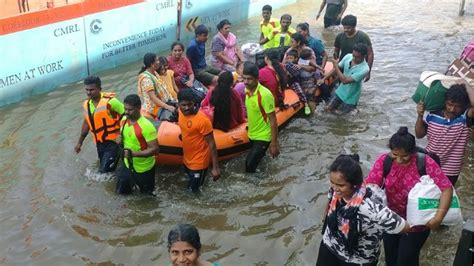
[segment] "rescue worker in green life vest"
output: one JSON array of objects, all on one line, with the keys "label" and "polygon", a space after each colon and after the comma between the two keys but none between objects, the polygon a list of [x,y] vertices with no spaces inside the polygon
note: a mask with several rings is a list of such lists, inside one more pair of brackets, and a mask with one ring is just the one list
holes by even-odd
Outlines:
[{"label": "rescue worker in green life vest", "polygon": [[139,187],[141,193],[152,194],[155,188],[155,156],[158,152],[158,143],[156,137],[156,129],[152,123],[140,113],[141,103],[139,96],[135,94],[131,94],[124,99],[125,111],[125,116],[121,122],[120,136],[118,142],[123,144],[123,156],[124,162],[118,173],[116,192],[120,194],[128,194],[132,192],[135,185]]},{"label": "rescue worker in green life vest", "polygon": [[119,135],[120,131],[120,121],[124,112],[124,106],[119,100],[114,97],[115,93],[103,93],[102,91],[100,78],[96,76],[89,76],[84,81],[86,93],[89,99],[83,102],[83,107],[84,119],[80,136],[78,142],[74,148],[76,153],[80,152],[84,140],[90,131],[94,142],[96,146],[99,159],[99,172],[104,173],[114,171],[119,158],[119,146],[115,141]]}]

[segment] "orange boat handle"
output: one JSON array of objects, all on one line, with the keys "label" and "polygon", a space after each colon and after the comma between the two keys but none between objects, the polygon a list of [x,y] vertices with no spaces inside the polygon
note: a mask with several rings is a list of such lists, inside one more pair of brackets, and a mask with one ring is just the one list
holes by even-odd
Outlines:
[{"label": "orange boat handle", "polygon": [[241,137],[237,136],[231,136],[231,137],[235,144],[236,143],[242,143],[243,141],[243,139]]}]

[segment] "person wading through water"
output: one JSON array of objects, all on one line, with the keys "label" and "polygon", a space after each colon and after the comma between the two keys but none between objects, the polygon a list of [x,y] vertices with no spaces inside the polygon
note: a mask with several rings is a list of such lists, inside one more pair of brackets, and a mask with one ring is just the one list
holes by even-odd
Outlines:
[{"label": "person wading through water", "polygon": [[142,193],[152,194],[155,188],[155,156],[158,152],[158,145],[156,137],[156,129],[150,121],[140,114],[141,104],[139,96],[135,94],[131,94],[124,99],[125,111],[125,116],[121,123],[121,136],[119,140],[123,145],[123,154],[124,162],[118,174],[116,192],[120,194],[128,194],[132,193],[134,185],[137,185]]}]

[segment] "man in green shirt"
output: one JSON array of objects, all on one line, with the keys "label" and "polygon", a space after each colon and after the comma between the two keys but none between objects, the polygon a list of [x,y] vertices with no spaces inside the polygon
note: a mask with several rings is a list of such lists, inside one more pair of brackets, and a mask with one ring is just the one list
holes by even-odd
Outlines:
[{"label": "man in green shirt", "polygon": [[278,136],[278,128],[275,111],[274,98],[271,92],[258,82],[259,70],[256,64],[249,62],[245,62],[243,72],[243,81],[246,87],[246,96],[245,103],[247,112],[248,124],[248,135],[252,146],[246,158],[246,172],[254,173],[259,163],[264,156],[269,146],[272,157],[277,157],[279,153]]},{"label": "man in green shirt", "polygon": [[291,46],[291,35],[297,31],[290,26],[292,21],[292,16],[288,14],[281,15],[280,23],[280,27],[275,27],[264,39],[260,40],[260,45],[265,45],[266,48],[277,48],[285,46]]},{"label": "man in green shirt", "polygon": [[155,187],[155,156],[158,152],[158,145],[156,137],[156,130],[152,123],[140,114],[141,104],[139,96],[135,94],[131,94],[124,99],[125,111],[125,116],[121,124],[121,141],[123,144],[123,150],[124,163],[119,171],[116,190],[120,194],[130,194],[133,190],[133,186],[137,185],[142,193],[152,194]]},{"label": "man in green shirt", "polygon": [[364,43],[367,48],[367,54],[365,59],[367,62],[369,67],[369,71],[365,78],[365,82],[369,80],[374,59],[374,53],[372,47],[371,41],[368,35],[362,31],[356,30],[357,20],[355,16],[351,15],[347,15],[342,19],[342,23],[344,30],[344,32],[337,34],[334,44],[334,58],[340,60],[347,54],[351,53],[354,45],[358,43]]},{"label": "man in green shirt", "polygon": [[[272,7],[269,5],[264,5],[262,8],[262,15],[263,19],[260,23],[260,30],[261,32],[259,41],[263,41],[273,30],[274,29],[280,27],[280,22],[279,20],[275,18],[271,18],[272,12]],[[263,46],[264,49],[271,48],[272,48],[272,42],[267,41]]]}]

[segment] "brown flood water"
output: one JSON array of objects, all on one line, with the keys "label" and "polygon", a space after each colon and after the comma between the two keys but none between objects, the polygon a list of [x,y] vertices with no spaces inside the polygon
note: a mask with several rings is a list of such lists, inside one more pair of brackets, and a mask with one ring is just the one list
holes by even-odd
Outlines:
[{"label": "brown flood water", "polygon": [[[360,154],[365,175],[380,153],[385,152],[388,139],[400,126],[405,125],[413,131],[415,119],[415,105],[410,98],[416,86],[419,75],[424,70],[445,71],[450,61],[460,54],[463,47],[474,35],[474,16],[458,17],[459,0],[428,0],[420,1],[398,0],[352,0],[346,13],[358,15],[358,28],[369,34],[376,52],[372,80],[364,85],[358,112],[345,117],[339,117],[319,111],[312,118],[296,117],[280,133],[282,153],[277,160],[265,159],[260,166],[261,172],[255,175],[243,174],[244,156],[221,164],[223,176],[218,182],[209,182],[200,196],[190,195],[184,191],[186,180],[181,168],[158,168],[157,173],[157,198],[138,196],[123,197],[115,195],[113,176],[96,175],[96,150],[88,138],[81,155],[75,155],[72,150],[79,134],[81,117],[81,101],[86,97],[81,82],[65,85],[46,95],[38,96],[0,110],[0,265],[82,265],[86,264],[165,265],[168,261],[165,236],[173,225],[184,222],[195,224],[199,228],[204,245],[202,257],[226,265],[315,265],[321,234],[321,217],[328,187],[328,166],[339,153],[356,152]],[[422,251],[422,265],[452,265],[462,225],[431,234]],[[322,29],[322,21],[313,21],[320,2],[305,0],[274,11],[274,16],[292,13],[294,23],[309,21],[313,35],[322,36],[330,55],[336,32]],[[115,90],[121,99],[135,90],[140,61],[100,74],[105,90]],[[457,186],[465,218],[474,218],[474,150],[471,142],[466,153],[464,168]],[[258,18],[253,18],[233,28],[242,43],[258,39]]]}]

